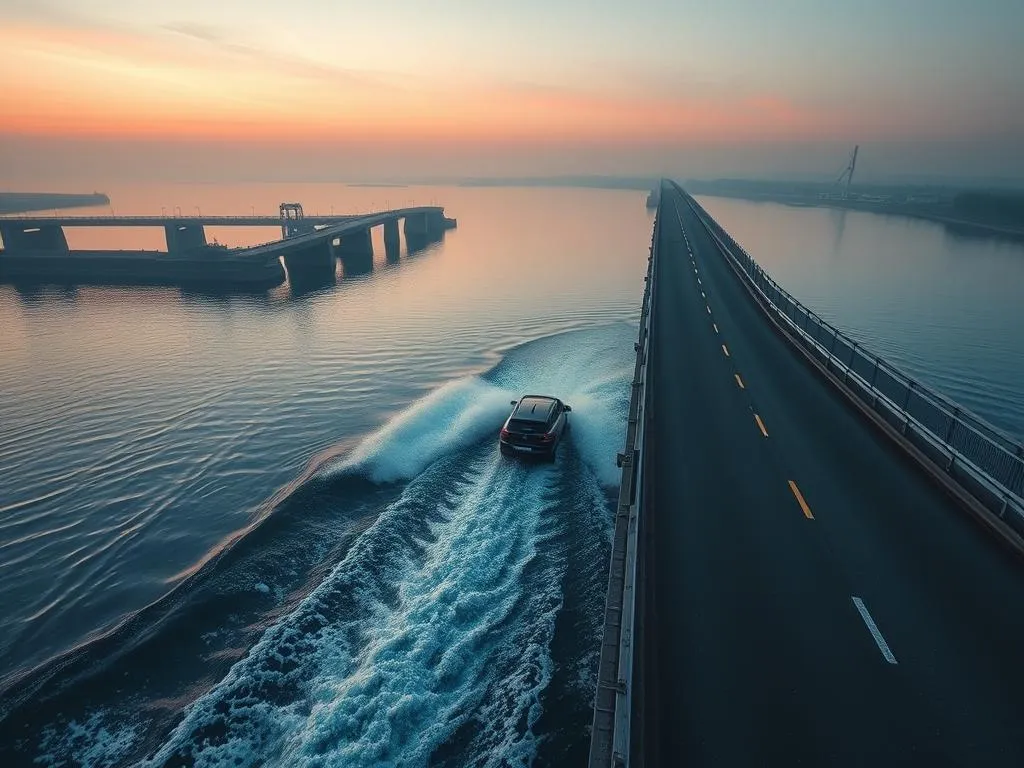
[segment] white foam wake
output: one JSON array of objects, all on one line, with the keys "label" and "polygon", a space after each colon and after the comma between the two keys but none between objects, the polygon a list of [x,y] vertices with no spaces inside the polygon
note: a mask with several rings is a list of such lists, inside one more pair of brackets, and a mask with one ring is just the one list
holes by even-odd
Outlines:
[{"label": "white foam wake", "polygon": [[477,442],[493,431],[495,435],[509,409],[509,403],[514,393],[489,384],[474,375],[450,382],[429,394],[362,441],[344,461],[332,468],[333,473],[364,469],[375,482],[387,482],[414,477],[438,458]]},{"label": "white foam wake", "polygon": [[[451,381],[396,416],[325,474],[359,472],[380,483],[410,478],[397,501],[386,507],[324,580],[294,611],[270,628],[224,679],[187,709],[184,718],[146,766],[365,765],[426,765],[439,747],[469,753],[476,765],[530,764],[536,754],[542,695],[554,673],[551,649],[572,544],[567,540],[566,513],[603,506],[600,485],[615,486],[619,476],[614,459],[624,434],[632,351],[631,328],[549,336],[514,349],[489,373]],[[555,466],[525,466],[501,459],[492,443],[513,399],[525,393],[555,394],[573,406],[567,453]],[[594,536],[597,548],[608,531],[584,524],[583,536]],[[600,588],[605,564],[594,563]]]},{"label": "white foam wake", "polygon": [[[434,476],[412,484],[400,500],[387,509],[333,573],[287,618],[271,629],[219,685],[198,701],[149,765],[166,765],[186,756],[198,765],[426,765],[431,754],[459,728],[486,697],[493,740],[508,752],[533,751],[532,725],[539,710],[538,699],[551,675],[549,645],[560,600],[565,558],[548,553],[539,562],[538,554],[561,527],[549,500],[556,467],[528,468],[505,462],[489,452],[471,465],[469,473],[449,483],[443,500],[429,502],[443,478]],[[431,517],[425,526],[411,518]]]},{"label": "white foam wake", "polygon": [[614,460],[623,443],[631,372],[631,330],[616,329],[559,334],[534,341],[510,351],[499,365],[485,376],[469,376],[447,383],[411,406],[361,442],[347,458],[327,471],[331,472],[364,471],[377,483],[413,478],[437,459],[496,435],[510,409],[509,402],[525,394],[546,394],[558,397],[571,405],[571,440],[604,486],[616,486],[621,476]]}]

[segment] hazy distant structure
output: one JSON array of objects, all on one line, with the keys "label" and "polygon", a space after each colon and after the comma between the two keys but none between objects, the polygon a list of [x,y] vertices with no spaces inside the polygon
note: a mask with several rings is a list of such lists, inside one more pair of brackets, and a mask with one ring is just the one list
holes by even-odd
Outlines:
[{"label": "hazy distant structure", "polygon": [[299,203],[291,202],[284,202],[279,205],[279,210],[282,227],[282,238],[288,238],[302,233],[306,230],[302,223],[304,216],[303,206]]},{"label": "hazy distant structure", "polygon": [[839,177],[837,181],[837,185],[841,185],[845,182],[842,193],[843,200],[847,198],[849,194],[849,190],[855,169],[859,149],[859,145],[856,145],[852,153],[848,164]]}]

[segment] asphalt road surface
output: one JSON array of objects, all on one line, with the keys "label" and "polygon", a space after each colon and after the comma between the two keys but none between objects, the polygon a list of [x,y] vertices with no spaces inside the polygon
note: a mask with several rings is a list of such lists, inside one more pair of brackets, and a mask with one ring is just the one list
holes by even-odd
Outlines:
[{"label": "asphalt road surface", "polygon": [[648,432],[648,488],[644,538],[647,582],[642,614],[643,727],[639,737],[647,766],[1024,766],[1024,565],[966,514],[849,406],[772,330],[682,196],[666,186],[659,211],[661,225],[652,336],[652,424]]}]

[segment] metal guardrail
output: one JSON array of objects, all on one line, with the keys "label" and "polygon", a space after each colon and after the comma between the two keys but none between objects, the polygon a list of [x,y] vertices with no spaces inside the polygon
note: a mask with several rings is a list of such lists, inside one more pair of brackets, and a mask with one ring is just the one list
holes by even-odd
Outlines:
[{"label": "metal guardrail", "polygon": [[633,685],[636,590],[638,551],[638,531],[643,501],[643,479],[645,428],[647,414],[650,332],[653,307],[653,285],[656,272],[660,217],[656,215],[645,283],[638,339],[634,346],[636,357],[624,451],[618,455],[618,464],[622,470],[606,596],[605,615],[594,705],[589,762],[590,768],[620,768],[629,764]]},{"label": "metal guardrail", "polygon": [[763,298],[766,305],[827,369],[837,374],[855,395],[929,458],[940,466],[988,509],[996,514],[1019,533],[1024,535],[1024,447],[973,413],[911,378],[819,317],[777,284],[731,236],[689,195],[676,187],[710,234],[738,267],[750,286]]}]

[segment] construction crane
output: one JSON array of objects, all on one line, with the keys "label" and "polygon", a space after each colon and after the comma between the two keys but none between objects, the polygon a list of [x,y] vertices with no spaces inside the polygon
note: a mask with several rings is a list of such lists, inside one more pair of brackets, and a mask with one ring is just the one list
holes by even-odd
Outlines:
[{"label": "construction crane", "polygon": [[855,145],[848,164],[839,177],[837,181],[837,185],[842,185],[845,179],[845,186],[842,192],[843,199],[847,198],[849,194],[849,190],[855,169],[859,149],[859,145]]}]

